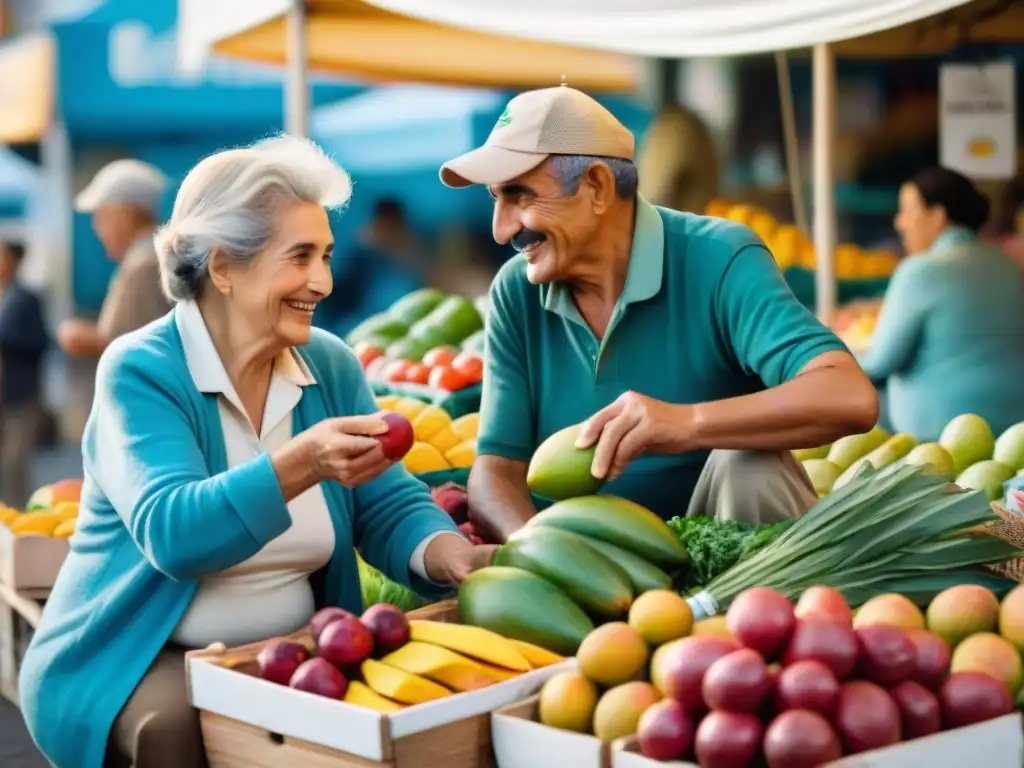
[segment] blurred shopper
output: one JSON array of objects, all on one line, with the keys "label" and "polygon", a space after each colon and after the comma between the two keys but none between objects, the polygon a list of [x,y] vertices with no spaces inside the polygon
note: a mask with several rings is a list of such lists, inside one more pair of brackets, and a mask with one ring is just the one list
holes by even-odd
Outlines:
[{"label": "blurred shopper", "polygon": [[404,207],[398,199],[382,198],[376,202],[372,219],[359,235],[357,245],[344,257],[338,277],[337,293],[325,308],[324,325],[337,334],[343,335],[372,314],[384,311],[404,295],[423,286],[425,281],[426,249],[420,240],[409,228]]},{"label": "blurred shopper", "polygon": [[153,243],[153,235],[159,223],[159,208],[169,180],[153,165],[131,159],[113,161],[103,168],[75,200],[76,210],[91,214],[94,231],[111,259],[118,264],[96,323],[77,318],[64,321],[58,329],[58,343],[67,356],[97,359],[113,339],[143,326],[167,313],[170,307],[160,288],[159,268]]},{"label": "blurred shopper", "polygon": [[432,499],[426,486],[385,454],[378,436],[387,431],[358,361],[342,341],[311,326],[315,307],[334,287],[329,265],[334,242],[326,210],[345,204],[351,191],[349,177],[311,142],[286,136],[211,155],[199,163],[182,182],[170,221],[156,238],[163,286],[176,305],[168,315],[124,337],[100,359],[95,401],[83,444],[85,480],[81,509],[70,549],[20,670],[20,706],[33,737],[56,768],[202,768],[206,762],[198,713],[191,707],[186,684],[185,651],[220,642],[235,646],[295,632],[307,624],[316,609],[335,605],[358,614],[363,608],[356,551],[387,576],[429,597],[441,598],[475,569],[489,564],[495,548],[470,544]]},{"label": "blurred shopper", "polygon": [[24,255],[23,245],[17,243],[2,243],[0,247],[0,500],[19,509],[27,502],[30,491],[30,463],[40,436],[43,415],[41,395],[42,391],[41,370],[48,339],[42,306],[39,298],[18,279],[17,272]]},{"label": "blurred shopper", "polygon": [[975,413],[986,419],[996,434],[1024,418],[1024,281],[1016,264],[1001,250],[980,240],[978,234],[989,216],[989,202],[964,175],[937,166],[918,173],[902,186],[894,224],[909,257],[900,264],[889,285],[869,351],[862,356],[861,365],[875,383],[887,385],[888,417],[893,428],[922,440],[936,440],[947,422],[961,413]]},{"label": "blurred shopper", "polygon": [[609,480],[603,491],[640,503],[666,519],[682,514],[770,523],[804,514],[818,499],[805,472],[789,451],[871,429],[877,418],[877,395],[841,342],[795,299],[768,250],[753,231],[735,222],[656,207],[639,194],[633,136],[610,112],[586,94],[564,86],[523,93],[511,101],[484,145],[443,165],[441,180],[453,188],[484,184],[494,199],[493,237],[520,252],[499,271],[490,293],[478,453],[469,482],[471,515],[486,538],[503,542],[536,513],[526,482],[528,462],[541,442],[562,429],[585,421],[576,445],[597,447],[591,473]]}]

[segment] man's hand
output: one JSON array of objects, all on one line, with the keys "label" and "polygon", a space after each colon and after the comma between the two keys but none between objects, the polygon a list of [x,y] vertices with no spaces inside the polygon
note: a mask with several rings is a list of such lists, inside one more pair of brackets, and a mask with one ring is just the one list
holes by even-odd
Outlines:
[{"label": "man's hand", "polygon": [[660,401],[631,391],[623,394],[615,402],[601,410],[588,419],[576,442],[576,448],[588,448],[597,444],[591,472],[595,477],[613,480],[620,476],[629,462],[647,452],[664,453],[678,453],[687,450],[688,439],[693,423],[691,407]]},{"label": "man's hand", "polygon": [[63,321],[58,328],[57,337],[58,345],[69,356],[78,358],[85,357],[99,357],[108,343],[93,323],[77,318],[72,318]]}]

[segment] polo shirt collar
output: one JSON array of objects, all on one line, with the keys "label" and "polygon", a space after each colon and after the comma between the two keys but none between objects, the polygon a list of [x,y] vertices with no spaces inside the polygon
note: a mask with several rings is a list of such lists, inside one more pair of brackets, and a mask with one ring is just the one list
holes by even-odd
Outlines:
[{"label": "polo shirt collar", "polygon": [[[175,309],[175,322],[180,335],[189,372],[199,392],[221,395],[244,414],[244,408],[215,346],[198,305],[194,300],[178,302]],[[273,403],[280,396],[282,409],[289,402],[288,411],[301,399],[301,388],[317,384],[315,379],[303,360],[292,347],[281,351],[275,359],[267,411],[278,410]]]},{"label": "polo shirt collar", "polygon": [[[618,304],[625,305],[648,300],[657,295],[662,286],[664,266],[664,245],[665,241],[664,222],[656,207],[638,195],[636,201],[634,230],[625,284]],[[573,319],[579,315],[567,285],[558,282],[541,287],[541,298],[545,309]]]}]

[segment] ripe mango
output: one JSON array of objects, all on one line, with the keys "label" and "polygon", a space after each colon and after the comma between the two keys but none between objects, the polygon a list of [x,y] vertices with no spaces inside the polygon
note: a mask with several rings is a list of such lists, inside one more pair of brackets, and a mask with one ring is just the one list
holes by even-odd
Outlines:
[{"label": "ripe mango", "polygon": [[528,659],[514,643],[498,634],[485,629],[469,625],[413,619],[409,622],[411,640],[435,645],[484,662],[520,672],[530,671],[533,667]]},{"label": "ripe mango", "polygon": [[502,676],[491,673],[488,669],[477,663],[446,648],[418,641],[412,641],[382,658],[382,663],[441,684],[454,691],[459,692],[478,690],[502,681]]},{"label": "ripe mango", "polygon": [[577,449],[574,444],[582,429],[583,424],[576,424],[561,430],[548,437],[535,451],[528,468],[527,483],[531,491],[540,497],[556,501],[595,494],[604,485],[605,480],[594,477],[590,472],[596,448]]},{"label": "ripe mango", "polygon": [[79,515],[79,503],[76,501],[65,501],[63,502],[55,503],[51,511],[51,513],[57,516],[62,522],[74,519]]},{"label": "ripe mango", "polygon": [[404,708],[404,705],[380,695],[363,683],[358,681],[350,681],[344,700],[345,703],[370,709],[379,712],[386,713],[398,711]]},{"label": "ripe mango", "polygon": [[953,652],[950,663],[950,673],[969,672],[978,672],[986,674],[1005,684],[1012,698],[1016,697],[1024,680],[1024,671],[1020,654],[1009,641],[993,633],[986,632],[973,635],[962,641]]},{"label": "ripe mango", "polygon": [[992,592],[978,585],[961,584],[948,588],[934,597],[927,610],[926,617],[928,629],[940,635],[952,650],[968,637],[978,633],[995,631],[998,623],[1000,605],[998,600]]},{"label": "ripe mango", "polygon": [[428,405],[412,419],[413,428],[417,441],[431,443],[434,437],[444,428],[450,428],[452,420],[449,414],[441,407],[434,405]]},{"label": "ripe mango", "polygon": [[624,622],[612,622],[597,628],[586,637],[577,651],[577,661],[581,672],[589,679],[603,686],[610,687],[630,681],[643,671],[648,661],[649,651],[647,644],[639,632]]},{"label": "ripe mango", "polygon": [[435,447],[443,455],[460,445],[462,441],[449,425],[444,425],[430,438],[429,443]]},{"label": "ripe mango", "polygon": [[4,506],[0,506],[0,524],[10,527],[11,524],[18,518],[21,513],[16,509]]},{"label": "ripe mango", "polygon": [[1011,642],[1020,652],[1024,653],[1024,586],[1017,586],[1004,597],[1000,608],[998,624],[999,634]]},{"label": "ripe mango", "polygon": [[76,526],[77,518],[70,518],[59,523],[52,532],[52,536],[55,538],[68,538],[74,533]]},{"label": "ripe mango", "polygon": [[445,453],[445,459],[453,468],[466,468],[471,467],[476,457],[476,447],[477,443],[475,439],[470,439],[460,444]]},{"label": "ripe mango", "polygon": [[367,659],[362,664],[360,668],[363,679],[370,688],[381,695],[404,704],[417,704],[435,700],[452,695],[452,691],[436,683],[375,660]]},{"label": "ripe mango", "polygon": [[468,413],[454,420],[451,425],[454,432],[464,441],[474,440],[478,437],[480,413]]},{"label": "ripe mango", "polygon": [[873,625],[886,625],[908,630],[925,628],[925,618],[921,611],[916,605],[903,595],[893,593],[875,596],[867,601],[858,609],[853,618],[853,625],[855,629]]},{"label": "ripe mango", "polygon": [[390,395],[384,396],[377,396],[375,400],[377,407],[382,410],[397,412],[396,407],[400,399],[398,396]]},{"label": "ripe mango", "polygon": [[391,410],[405,416],[411,421],[415,420],[427,407],[427,403],[416,398],[402,397],[397,399],[389,410]]},{"label": "ripe mango", "polygon": [[51,536],[56,528],[63,520],[53,512],[39,512],[35,513],[22,515],[10,524],[10,530],[16,535],[28,535]]},{"label": "ripe mango", "polygon": [[552,728],[583,733],[591,733],[594,712],[598,699],[597,687],[581,673],[566,671],[553,676],[542,687],[539,697],[539,721]]},{"label": "ripe mango", "polygon": [[637,733],[639,719],[648,708],[662,698],[651,684],[643,682],[629,682],[609,690],[600,698],[594,712],[594,735],[603,741],[610,741],[631,736]]},{"label": "ripe mango", "polygon": [[509,640],[530,664],[533,669],[537,669],[553,665],[562,662],[565,658],[539,646],[524,641],[516,640]]},{"label": "ripe mango", "polygon": [[403,459],[403,464],[410,473],[417,474],[444,470],[450,468],[450,466],[438,449],[427,443],[417,441]]},{"label": "ripe mango", "polygon": [[639,633],[650,647],[654,648],[676,639],[689,635],[693,627],[693,614],[688,602],[677,593],[670,590],[651,590],[637,597],[630,608],[628,620],[629,625]]}]

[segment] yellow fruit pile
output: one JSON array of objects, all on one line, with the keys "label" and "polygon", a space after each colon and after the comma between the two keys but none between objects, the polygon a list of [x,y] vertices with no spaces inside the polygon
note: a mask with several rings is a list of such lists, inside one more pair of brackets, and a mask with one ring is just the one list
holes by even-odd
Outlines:
[{"label": "yellow fruit pile", "polygon": [[420,620],[410,622],[410,641],[378,660],[368,659],[362,662],[360,669],[362,682],[352,681],[345,699],[347,703],[384,712],[393,712],[405,707],[447,697],[457,693],[473,691],[512,679],[522,674],[563,661],[562,657],[528,643],[511,640],[490,631],[460,624]]},{"label": "yellow fruit pile", "polygon": [[57,538],[69,538],[74,531],[79,509],[79,501],[63,501],[55,504],[45,511],[32,511],[24,512],[5,506],[0,507],[0,523],[10,529],[12,533],[18,536],[36,535]]},{"label": "yellow fruit pile", "polygon": [[[817,261],[814,246],[810,239],[794,225],[778,222],[771,214],[757,206],[746,204],[733,204],[721,198],[710,201],[705,211],[706,215],[724,218],[744,224],[758,234],[772,253],[781,270],[796,267],[812,270],[816,269]],[[835,253],[836,276],[846,279],[864,279],[890,277],[899,261],[896,255],[884,250],[865,251],[855,244],[838,244]]]},{"label": "yellow fruit pile", "polygon": [[439,471],[455,468],[469,468],[476,457],[476,441],[478,429],[479,414],[471,413],[455,419],[444,409],[435,405],[430,405],[414,398],[382,396],[375,399],[379,408],[399,413],[409,419],[413,426],[416,442],[402,461],[410,472],[416,474]]}]

